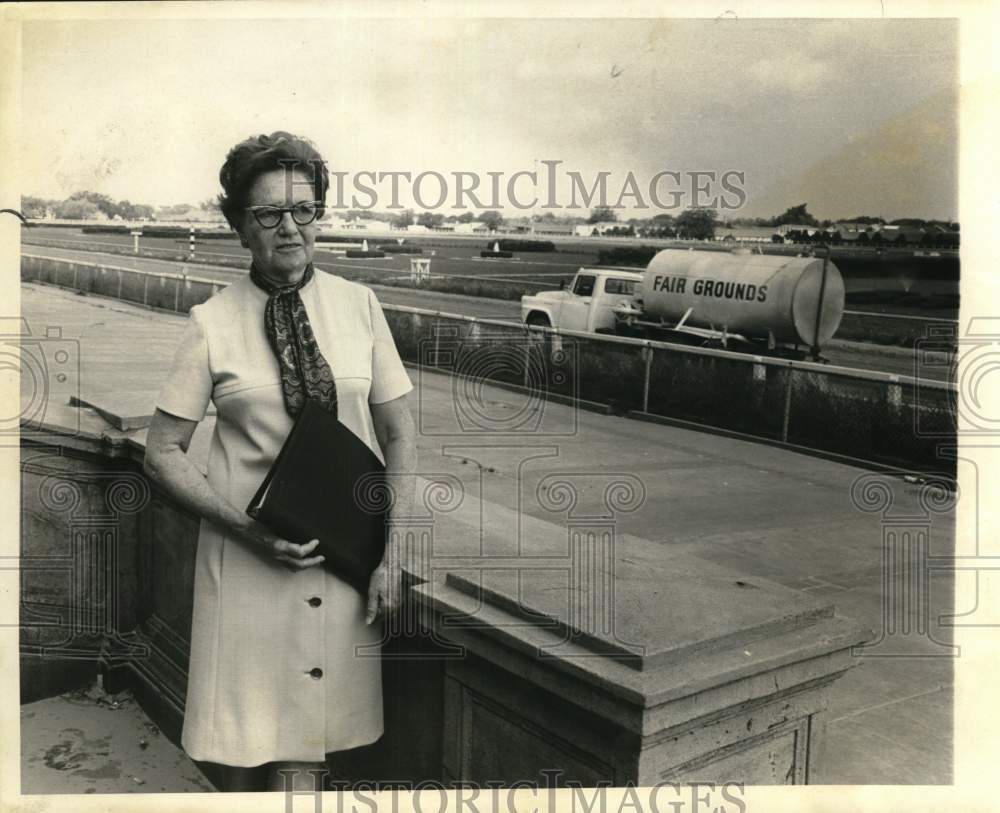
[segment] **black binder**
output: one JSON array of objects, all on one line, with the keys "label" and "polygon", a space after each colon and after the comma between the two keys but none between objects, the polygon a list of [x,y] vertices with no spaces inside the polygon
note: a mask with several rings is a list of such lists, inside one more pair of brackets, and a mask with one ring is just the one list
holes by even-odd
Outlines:
[{"label": "black binder", "polygon": [[301,545],[317,537],[319,543],[312,555],[325,555],[323,565],[367,597],[370,576],[383,558],[389,501],[384,478],[384,466],[364,442],[315,401],[308,398],[270,470],[247,508],[246,513],[285,539]]}]

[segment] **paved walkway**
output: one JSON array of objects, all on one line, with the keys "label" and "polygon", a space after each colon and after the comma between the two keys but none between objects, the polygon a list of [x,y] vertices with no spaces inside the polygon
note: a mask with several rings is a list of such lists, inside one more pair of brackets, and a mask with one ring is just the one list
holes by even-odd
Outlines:
[{"label": "paved walkway", "polygon": [[[864,470],[765,446],[682,429],[596,414],[550,403],[541,406],[545,433],[500,441],[489,435],[461,434],[455,427],[469,413],[455,407],[473,398],[480,421],[501,421],[530,407],[523,396],[490,386],[471,390],[460,380],[412,369],[416,390],[410,400],[418,423],[421,470],[455,473],[473,494],[493,503],[550,519],[533,495],[540,479],[553,472],[630,473],[641,478],[648,494],[641,510],[621,516],[618,530],[811,593],[831,596],[839,611],[878,631],[883,628],[882,525],[878,516],[852,506],[851,486]],[[886,649],[867,651],[860,666],[834,685],[827,755],[828,775],[841,783],[928,784],[952,782],[952,659],[927,636],[907,636],[910,657],[877,657]],[[32,284],[22,285],[22,312],[35,336],[54,326],[79,343],[81,396],[128,410],[150,407],[186,317],[151,313],[142,308]],[[83,727],[45,724],[65,701],[48,700],[23,707],[35,715],[21,720],[25,760],[65,741],[67,729],[80,728],[91,741],[108,736],[100,715]],[[77,791],[119,792],[137,789],[124,774],[107,778],[41,760],[25,772],[25,793],[76,784]],[[948,635],[933,622],[952,605],[951,578],[933,577],[927,597],[933,636],[943,641]],[[935,519],[931,529],[931,554],[950,554],[953,542],[952,522]],[[916,486],[896,484],[900,513],[920,513]],[[182,753],[175,776],[163,784],[166,790],[192,790]],[[525,456],[547,454],[522,465]]]},{"label": "paved walkway", "polygon": [[182,751],[165,737],[128,692],[108,696],[95,684],[89,687],[25,705],[21,708],[22,762],[21,779],[22,793],[73,794],[109,793],[212,792],[214,788]]}]

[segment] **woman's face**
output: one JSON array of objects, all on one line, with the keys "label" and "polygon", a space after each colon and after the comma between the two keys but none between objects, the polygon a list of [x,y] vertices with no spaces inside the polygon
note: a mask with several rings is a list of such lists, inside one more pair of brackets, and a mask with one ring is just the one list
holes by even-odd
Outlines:
[{"label": "woman's face", "polygon": [[[282,212],[280,222],[274,228],[265,228],[257,222],[252,212],[246,210],[243,214],[242,234],[253,256],[254,265],[267,276],[282,282],[297,282],[306,266],[313,258],[317,220],[305,225],[296,224],[290,212]],[[285,170],[272,170],[257,177],[249,192],[248,206],[269,206],[286,207],[315,200],[314,188],[307,175],[297,170],[288,175]]]}]

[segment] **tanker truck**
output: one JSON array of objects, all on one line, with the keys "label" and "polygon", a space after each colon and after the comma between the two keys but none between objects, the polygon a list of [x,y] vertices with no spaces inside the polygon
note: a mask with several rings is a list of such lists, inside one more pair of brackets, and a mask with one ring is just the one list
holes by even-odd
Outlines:
[{"label": "tanker truck", "polygon": [[656,254],[645,269],[581,268],[568,288],[521,297],[521,315],[526,324],[703,345],[711,345],[769,355],[818,358],[821,348],[835,334],[844,312],[845,292],[842,276],[829,257],[793,257],[752,253],[746,249],[725,252],[667,249]]}]

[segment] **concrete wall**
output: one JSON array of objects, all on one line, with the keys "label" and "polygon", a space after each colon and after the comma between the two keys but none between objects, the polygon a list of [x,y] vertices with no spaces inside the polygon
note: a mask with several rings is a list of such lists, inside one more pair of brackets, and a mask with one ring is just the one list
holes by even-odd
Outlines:
[{"label": "concrete wall", "polygon": [[22,447],[21,476],[21,572],[20,631],[22,702],[60,692],[92,678],[95,662],[113,639],[123,652],[131,652],[134,642],[117,638],[119,630],[134,630],[140,621],[145,591],[139,579],[141,550],[134,544],[141,534],[149,492],[145,478],[134,467],[100,451],[100,443],[45,444],[27,441]]},{"label": "concrete wall", "polygon": [[[684,347],[635,339],[548,330],[446,315],[427,310],[387,305],[384,309],[403,360],[437,369],[525,388],[535,397],[574,397],[643,419],[676,421],[820,453],[905,469],[954,476],[954,461],[941,460],[940,445],[954,445],[953,412],[955,385],[809,363],[757,358],[743,354]],[[219,283],[191,277],[185,279],[125,269],[22,255],[21,278],[131,301],[169,311],[185,312],[217,291]]]},{"label": "concrete wall", "polygon": [[[128,686],[168,737],[179,744],[185,699],[192,616],[194,569],[199,521],[149,482],[141,472],[143,447],[114,430],[85,428],[73,435],[62,435],[54,425],[50,434],[43,430],[22,445],[21,484],[22,520],[20,640],[21,698],[22,704],[90,683],[100,670],[110,692]],[[333,774],[342,777],[369,775],[413,780],[440,779],[444,691],[444,664],[430,657],[437,644],[421,634],[414,607],[407,605],[407,618],[400,626],[409,634],[396,636],[385,645],[383,660],[386,734],[377,744],[341,754]],[[109,455],[108,437],[123,438],[119,448]]]},{"label": "concrete wall", "polygon": [[[564,781],[652,784],[660,780],[802,784],[822,775],[822,742],[829,688],[854,662],[850,649],[870,637],[823,600],[634,538],[622,538],[622,559],[609,570],[590,570],[591,563],[612,561],[591,517],[560,524],[520,515],[532,548],[530,557],[493,559],[481,550],[493,550],[514,516],[492,504],[490,510],[499,530],[482,526],[482,504],[456,490],[454,500],[429,500],[451,481],[426,481],[417,502],[429,508],[402,533],[405,591],[403,614],[391,629],[382,654],[386,732],[377,744],[338,755],[329,767],[334,777],[356,782],[545,782],[543,771],[560,770]],[[22,560],[30,569],[22,580],[21,654],[23,702],[63,689],[67,680],[89,680],[99,668],[111,692],[129,686],[166,735],[178,743],[183,717],[189,649],[197,520],[146,481],[141,472],[142,446],[128,435],[93,422],[72,435],[51,424],[23,443],[22,476],[25,513]],[[561,564],[592,575],[576,621],[551,616],[551,594],[578,582]],[[703,606],[715,614],[708,630],[700,613],[667,616],[648,582],[672,579],[671,598],[681,606]],[[598,606],[613,609],[620,626],[589,625],[586,619],[602,619]],[[759,655],[748,662],[747,646]]]}]

